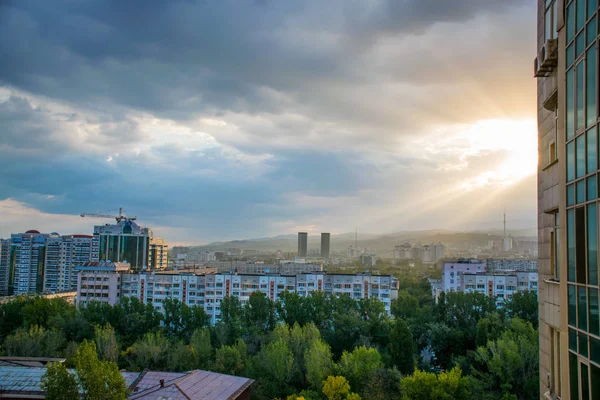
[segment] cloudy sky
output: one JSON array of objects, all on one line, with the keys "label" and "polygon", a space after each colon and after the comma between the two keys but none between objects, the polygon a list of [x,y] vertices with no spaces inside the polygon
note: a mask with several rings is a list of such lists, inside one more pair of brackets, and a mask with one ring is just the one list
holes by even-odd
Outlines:
[{"label": "cloudy sky", "polygon": [[122,207],[171,243],[202,243],[214,240],[268,236],[303,231],[343,233],[355,229],[377,233],[436,228],[467,230],[500,226],[504,206],[514,228],[535,227],[536,215],[536,93],[531,64],[535,53],[535,0],[176,0],[167,2],[156,0],[0,0],[0,237],[29,229],[85,234],[106,220],[79,218],[81,212],[97,213]]}]

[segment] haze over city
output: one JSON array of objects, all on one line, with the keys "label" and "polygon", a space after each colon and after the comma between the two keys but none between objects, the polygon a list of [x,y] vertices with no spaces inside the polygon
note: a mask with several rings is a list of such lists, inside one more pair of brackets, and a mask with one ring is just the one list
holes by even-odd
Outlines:
[{"label": "haze over city", "polygon": [[522,0],[398,1],[319,1],[289,2],[244,0],[211,2],[124,2],[116,9],[110,2],[8,1],[0,5],[0,152],[0,238],[30,229],[87,234],[101,221],[80,218],[82,212],[94,213],[122,207],[173,245],[290,234],[298,231],[344,233],[359,230],[375,233],[430,229],[466,230],[500,228],[505,206],[513,229],[536,228],[536,178],[537,154],[535,80],[531,78],[531,60],[536,53],[535,38],[535,2]]}]

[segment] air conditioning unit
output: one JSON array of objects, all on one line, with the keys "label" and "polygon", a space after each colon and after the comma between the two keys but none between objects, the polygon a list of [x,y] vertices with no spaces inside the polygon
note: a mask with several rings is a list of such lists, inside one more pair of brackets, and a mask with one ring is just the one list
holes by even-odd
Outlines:
[{"label": "air conditioning unit", "polygon": [[558,43],[557,39],[548,39],[544,44],[538,55],[534,60],[534,77],[545,77],[549,76],[556,67],[558,63]]}]

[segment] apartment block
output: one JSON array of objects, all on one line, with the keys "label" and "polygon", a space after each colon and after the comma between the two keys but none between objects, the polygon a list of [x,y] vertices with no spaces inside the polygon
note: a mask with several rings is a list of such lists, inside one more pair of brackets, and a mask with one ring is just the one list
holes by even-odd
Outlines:
[{"label": "apartment block", "polygon": [[598,235],[599,166],[598,161],[599,117],[598,107],[599,23],[598,2],[591,0],[538,0],[537,29],[537,52],[533,61],[534,75],[537,79],[538,115],[538,242],[540,341],[540,394],[543,399],[600,399],[600,341]]},{"label": "apartment block", "polygon": [[100,302],[115,305],[120,301],[122,291],[121,284],[122,278],[126,272],[130,271],[130,265],[126,263],[116,262],[94,261],[89,261],[77,267],[77,287],[76,306],[85,306],[91,302]]},{"label": "apartment block", "polygon": [[497,307],[501,307],[505,301],[510,300],[515,293],[523,291],[530,291],[538,294],[538,276],[537,272],[509,272],[505,273],[497,273],[493,274],[483,273],[478,274],[474,273],[466,273],[462,275],[463,279],[465,293],[473,293],[475,292],[484,294],[495,299]]},{"label": "apartment block", "polygon": [[273,301],[277,301],[283,291],[296,292],[305,297],[312,292],[319,291],[332,295],[346,295],[356,300],[374,297],[380,299],[389,314],[392,299],[397,298],[398,288],[398,280],[388,275],[381,276],[364,273],[353,275],[317,273],[301,273],[294,275],[264,274],[265,275],[226,273],[205,275],[157,273],[127,273],[125,268],[102,265],[90,265],[80,269],[80,277],[78,281],[78,304],[86,304],[97,299],[114,305],[122,297],[135,297],[144,303],[151,304],[158,310],[163,311],[163,304],[166,298],[173,298],[191,306],[195,305],[202,306],[210,317],[213,324],[218,322],[221,318],[220,302],[228,296],[237,296],[242,304],[246,303],[253,292],[260,291]]},{"label": "apartment block", "polygon": [[487,266],[485,262],[474,260],[462,260],[464,261],[448,262],[444,263],[442,267],[442,287],[444,292],[455,291],[459,291],[461,292],[465,290],[463,275],[467,273],[481,273],[486,272]]},{"label": "apartment block", "polygon": [[444,258],[445,246],[441,242],[436,243],[432,243],[428,245],[417,244],[413,245],[409,243],[405,243],[394,247],[394,259],[402,260],[406,260],[410,259],[415,260],[419,260],[425,263],[434,263]]}]

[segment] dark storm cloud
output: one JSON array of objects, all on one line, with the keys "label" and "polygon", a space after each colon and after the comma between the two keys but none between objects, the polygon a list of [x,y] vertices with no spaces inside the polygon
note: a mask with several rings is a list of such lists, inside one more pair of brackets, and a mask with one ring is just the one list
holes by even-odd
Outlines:
[{"label": "dark storm cloud", "polygon": [[[423,158],[412,146],[413,137],[441,124],[468,123],[481,118],[521,116],[527,107],[525,77],[530,83],[530,46],[521,39],[534,28],[514,11],[530,5],[526,12],[534,15],[533,1],[449,0],[262,1],[250,0],[160,0],[51,1],[15,0],[0,2],[0,169],[11,175],[0,181],[0,199],[12,198],[49,213],[93,212],[120,206],[168,225],[167,219],[208,236],[246,227],[249,233],[268,214],[272,221],[292,221],[310,214],[327,217],[328,208],[298,209],[293,196],[313,196],[343,213],[352,206],[347,199],[363,196],[356,205],[372,206],[399,195],[404,199],[438,183],[468,178],[468,172],[439,174],[439,160]],[[148,134],[151,118],[160,118],[189,128],[193,143],[171,139],[172,132],[163,126]],[[472,161],[483,169],[500,156]],[[19,92],[3,101],[2,85]],[[200,146],[198,135],[211,135],[215,142]],[[507,21],[517,22],[515,29],[503,35]]]}]

